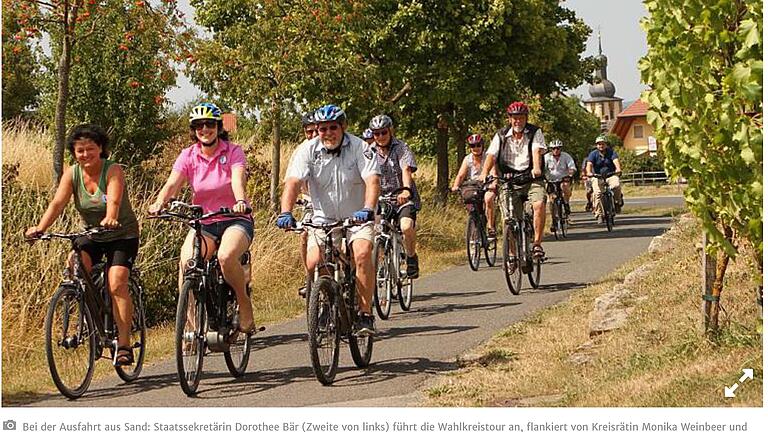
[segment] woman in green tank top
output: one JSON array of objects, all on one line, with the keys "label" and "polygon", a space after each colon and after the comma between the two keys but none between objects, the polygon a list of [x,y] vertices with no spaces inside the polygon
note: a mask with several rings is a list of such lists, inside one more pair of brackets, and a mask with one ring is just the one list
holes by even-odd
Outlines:
[{"label": "woman in green tank top", "polygon": [[54,197],[38,224],[28,229],[25,234],[28,238],[38,236],[45,232],[61,214],[71,197],[86,227],[102,226],[114,230],[79,240],[84,265],[89,272],[94,264],[106,256],[107,280],[113,308],[113,314],[118,330],[118,343],[117,364],[126,365],[133,363],[130,335],[130,330],[133,308],[128,288],[128,278],[138,251],[139,241],[138,223],[129,201],[123,170],[119,165],[108,160],[108,138],[103,129],[96,125],[84,124],[74,128],[67,141],[67,147],[77,163],[65,169]]}]

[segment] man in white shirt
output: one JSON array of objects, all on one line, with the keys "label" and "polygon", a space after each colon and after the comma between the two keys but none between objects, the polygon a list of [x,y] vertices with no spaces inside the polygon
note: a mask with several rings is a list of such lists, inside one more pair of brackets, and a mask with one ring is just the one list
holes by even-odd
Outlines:
[{"label": "man in white shirt", "polygon": [[[571,156],[566,152],[562,151],[563,143],[559,140],[554,140],[549,144],[550,152],[544,156],[544,169],[545,177],[548,182],[561,182],[561,188],[565,204],[566,216],[570,216],[570,206],[569,202],[571,195],[571,190],[570,181],[576,170],[575,162]],[[550,187],[548,184],[547,190],[549,197],[550,206],[549,211],[554,217],[555,209],[553,208],[555,195],[554,184]],[[553,226],[549,229],[554,232],[554,218],[553,221]]]}]

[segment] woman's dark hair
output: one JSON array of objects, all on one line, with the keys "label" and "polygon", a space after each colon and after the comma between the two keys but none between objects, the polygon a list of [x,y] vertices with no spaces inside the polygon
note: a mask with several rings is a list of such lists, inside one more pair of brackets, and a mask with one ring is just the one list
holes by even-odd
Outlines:
[{"label": "woman's dark hair", "polygon": [[89,139],[98,145],[101,148],[100,157],[104,159],[108,158],[109,154],[109,139],[107,133],[100,126],[93,124],[81,124],[75,127],[74,127],[67,139],[67,147],[71,155],[74,157],[74,150],[75,142],[84,139]]},{"label": "woman's dark hair", "polygon": [[[222,140],[229,141],[229,137],[228,132],[224,129],[222,120],[217,120],[218,139]],[[190,132],[190,138],[193,144],[198,142],[195,130],[191,123],[189,128]]]}]

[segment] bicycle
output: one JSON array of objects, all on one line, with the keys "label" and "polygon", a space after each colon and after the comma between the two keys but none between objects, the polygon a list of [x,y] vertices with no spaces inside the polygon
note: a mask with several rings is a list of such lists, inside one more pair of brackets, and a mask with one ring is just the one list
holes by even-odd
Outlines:
[{"label": "bicycle", "polygon": [[[252,343],[251,335],[240,331],[237,300],[234,291],[224,280],[218,259],[215,254],[208,260],[204,260],[202,232],[203,221],[218,216],[233,218],[241,216],[226,208],[203,214],[202,207],[197,205],[190,205],[180,201],[172,201],[168,209],[150,218],[184,223],[192,228],[195,232],[192,258],[187,262],[184,278],[177,305],[175,328],[175,343],[177,374],[183,391],[189,396],[195,395],[202,375],[203,358],[207,348],[212,352],[222,352],[228,369],[231,375],[236,378],[244,375],[249,360]],[[241,259],[241,264],[245,266],[250,262],[250,253],[246,250]],[[246,283],[246,291],[250,297],[250,287]],[[265,331],[265,327],[259,327],[255,332]]]},{"label": "bicycle", "polygon": [[466,249],[469,266],[474,271],[478,270],[480,262],[480,248],[484,249],[484,253],[487,264],[492,268],[495,264],[497,253],[497,244],[496,237],[489,237],[487,230],[487,218],[485,213],[484,196],[486,190],[487,184],[472,180],[462,183],[460,192],[466,208],[468,212],[468,216],[465,240],[466,240]]},{"label": "bicycle", "polygon": [[[64,278],[52,296],[45,320],[45,344],[46,358],[53,381],[60,393],[70,399],[80,398],[87,390],[93,377],[95,361],[104,358],[110,358],[117,374],[125,382],[132,382],[139,376],[143,366],[146,347],[146,328],[142,286],[138,270],[132,269],[129,276],[128,287],[133,304],[133,309],[130,338],[133,342],[130,349],[139,351],[132,365],[117,365],[118,350],[117,330],[112,311],[111,299],[105,281],[105,264],[99,263],[94,265],[89,275],[85,268],[81,255],[82,251],[76,242],[79,238],[91,236],[108,230],[98,227],[75,233],[45,233],[28,241],[47,241],[55,239],[70,240],[73,253],[73,265],[65,270]],[[109,350],[109,357],[103,357],[104,348]],[[80,375],[75,371],[82,368],[84,373]]]},{"label": "bicycle", "polygon": [[601,191],[602,191],[601,202],[603,216],[602,217],[608,232],[612,231],[615,224],[615,217],[616,213],[614,203],[614,195],[612,190],[607,183],[607,179],[615,174],[615,172],[609,172],[601,174],[593,173],[592,176],[598,178],[598,185]]},{"label": "bicycle", "polygon": [[[525,204],[528,200],[527,192],[524,192],[522,188],[534,181],[529,173],[519,173],[507,178],[495,177],[503,187],[507,188],[505,207],[506,211],[503,232],[503,265],[505,277],[509,291],[514,295],[520,295],[522,283],[522,274],[525,273],[532,288],[538,288],[540,283],[542,258],[535,257],[532,251],[532,241],[534,233],[533,222],[533,216]],[[524,210],[519,218],[514,215],[514,202],[515,198],[519,199]]]},{"label": "bicycle", "polygon": [[559,239],[558,232],[563,239],[567,239],[568,221],[568,216],[565,204],[565,200],[563,196],[562,187],[562,182],[571,183],[568,177],[559,181],[551,182],[547,181],[547,189],[552,191],[555,195],[552,214],[553,220],[554,235],[556,240]]},{"label": "bicycle", "polygon": [[[309,297],[308,324],[308,335],[311,364],[313,372],[320,383],[324,385],[332,384],[337,374],[340,344],[344,335],[354,362],[358,368],[366,368],[370,363],[373,349],[374,337],[370,334],[359,334],[354,330],[357,323],[359,306],[357,299],[355,267],[352,261],[352,249],[347,240],[347,230],[356,225],[350,218],[333,223],[327,224],[315,224],[310,222],[298,223],[294,231],[299,231],[309,228],[324,231],[326,239],[323,243],[323,259],[315,269],[314,280]],[[344,240],[342,249],[334,245],[334,235],[337,231]]]},{"label": "bicycle", "polygon": [[391,311],[391,301],[393,297],[397,298],[402,310],[407,312],[412,305],[413,279],[407,276],[406,252],[403,243],[403,236],[399,226],[398,213],[404,207],[413,203],[407,203],[402,206],[397,206],[394,198],[403,191],[411,192],[411,188],[401,187],[379,198],[380,219],[376,227],[377,234],[374,245],[373,255],[376,271],[376,287],[374,291],[374,303],[378,316],[383,320],[388,319]]}]

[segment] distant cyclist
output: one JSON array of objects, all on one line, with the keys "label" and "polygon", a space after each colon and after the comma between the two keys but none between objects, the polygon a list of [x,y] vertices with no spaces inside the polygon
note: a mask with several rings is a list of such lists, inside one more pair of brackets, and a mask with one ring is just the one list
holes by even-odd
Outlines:
[{"label": "distant cyclist", "polygon": [[[347,122],[344,110],[334,105],[325,105],[315,112],[319,135],[311,140],[303,142],[291,158],[285,177],[285,186],[281,201],[282,212],[277,219],[278,227],[286,229],[296,226],[296,221],[292,213],[302,182],[307,182],[313,201],[312,223],[331,223],[351,218],[364,224],[348,230],[349,239],[354,257],[360,308],[357,331],[374,334],[374,322],[372,312],[372,300],[375,283],[375,273],[372,253],[375,234],[373,220],[379,194],[380,172],[374,154],[363,140],[346,132]],[[320,230],[310,230],[306,267],[313,270],[322,260],[320,243],[324,242],[324,232]]]},{"label": "distant cyclist", "polygon": [[[620,213],[623,205],[623,198],[619,176],[621,172],[621,166],[618,155],[613,149],[608,146],[607,136],[599,135],[596,139],[596,149],[589,154],[587,165],[587,175],[591,177],[595,172],[596,174],[615,173],[607,179],[607,186],[613,191],[615,204],[616,213]],[[591,178],[594,195],[593,203],[594,201],[595,217],[599,220],[603,215],[601,199],[603,191],[600,189],[598,179],[594,177]]]},{"label": "distant cyclist", "polygon": [[374,143],[374,136],[373,131],[369,128],[368,128],[363,132],[362,137],[365,142],[370,145]]},{"label": "distant cyclist", "polygon": [[[459,190],[461,185],[467,179],[483,181],[485,179],[481,176],[483,166],[486,159],[485,148],[485,142],[483,138],[480,134],[472,134],[467,139],[467,143],[470,149],[470,154],[467,155],[462,162],[452,188],[454,192]],[[488,223],[488,237],[495,238],[497,234],[495,230],[495,210],[496,186],[494,181],[485,193],[484,198],[486,216]],[[495,173],[495,168],[491,173]]]},{"label": "distant cyclist", "polygon": [[588,161],[588,157],[585,157],[582,162],[581,169],[581,179],[583,183],[585,188],[586,197],[585,211],[589,212],[593,210],[593,204],[592,197],[593,193],[591,179],[587,175],[586,166]]},{"label": "distant cyclist", "polygon": [[[570,183],[572,177],[576,171],[575,163],[571,155],[566,152],[562,151],[563,145],[562,141],[558,140],[554,140],[549,143],[550,152],[544,156],[544,171],[547,181],[552,182],[562,181],[561,188],[565,203],[566,217],[571,214],[569,201],[572,193]],[[555,231],[554,220],[554,190],[548,190],[549,196],[550,215],[552,215],[553,221],[550,231]]]},{"label": "distant cyclist", "polygon": [[394,137],[392,119],[386,115],[377,115],[370,120],[369,127],[373,132],[375,145],[371,147],[376,153],[376,157],[381,173],[381,193],[386,194],[402,187],[409,187],[411,191],[403,191],[397,197],[397,204],[402,207],[398,214],[400,228],[403,234],[404,246],[406,252],[407,276],[416,279],[419,275],[419,264],[416,252],[416,215],[420,208],[420,198],[412,175],[417,169],[415,157],[406,143]]},{"label": "distant cyclist", "polygon": [[314,120],[314,112],[310,112],[302,115],[302,126],[305,138],[307,140],[314,138],[317,134],[317,126]]},{"label": "distant cyclist", "polygon": [[[314,112],[303,113],[302,120],[303,129],[305,136],[305,141],[311,140],[318,135],[317,126],[314,116]],[[312,215],[312,204],[306,181],[301,186],[299,198],[303,203],[304,207],[304,213],[302,221],[311,221]],[[305,268],[307,275],[306,281],[310,281],[311,269],[306,268],[307,247],[308,241],[308,234],[305,230],[300,233],[300,252],[301,260]],[[307,285],[306,283],[299,286],[298,293],[300,296],[305,297],[307,293]],[[293,152],[295,153],[300,146]]]},{"label": "distant cyclist", "polygon": [[[529,173],[534,180],[523,188],[533,209],[534,229],[534,235],[532,253],[540,258],[544,258],[544,250],[541,244],[546,218],[546,195],[543,177],[543,166],[542,155],[546,150],[544,135],[539,127],[527,122],[529,110],[528,106],[522,102],[514,102],[506,109],[509,125],[499,130],[494,137],[488,150],[486,159],[481,176],[485,178],[491,170],[495,166],[500,176],[508,176]],[[500,196],[502,203],[506,203],[506,194],[507,188],[502,188]],[[522,206],[515,205],[513,210],[522,212]],[[506,212],[505,204],[501,204],[502,211]]]}]

